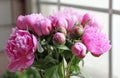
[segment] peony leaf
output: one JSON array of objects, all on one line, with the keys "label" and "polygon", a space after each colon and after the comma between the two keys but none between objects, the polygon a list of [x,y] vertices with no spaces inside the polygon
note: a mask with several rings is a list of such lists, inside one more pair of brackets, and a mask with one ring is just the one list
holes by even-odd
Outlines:
[{"label": "peony leaf", "polygon": [[45,69],[45,73],[44,78],[64,78],[64,67],[63,66],[65,65],[61,64],[58,64],[60,65],[56,65],[46,70]]},{"label": "peony leaf", "polygon": [[71,72],[72,75],[76,75],[80,74],[80,67],[77,65],[73,65],[71,66],[71,70],[72,74]]},{"label": "peony leaf", "polygon": [[74,65],[78,65],[79,63],[82,59],[81,59],[77,57],[75,57],[73,61],[73,62]]},{"label": "peony leaf", "polygon": [[67,46],[63,45],[56,47],[63,50],[70,50]]}]

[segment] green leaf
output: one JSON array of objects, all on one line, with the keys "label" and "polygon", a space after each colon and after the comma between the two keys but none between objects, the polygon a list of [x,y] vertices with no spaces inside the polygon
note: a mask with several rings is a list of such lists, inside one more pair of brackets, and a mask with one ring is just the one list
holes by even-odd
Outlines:
[{"label": "green leaf", "polygon": [[37,69],[34,67],[30,67],[32,68],[29,68],[23,71],[25,72],[21,73],[19,72],[17,73],[19,76],[19,78],[41,78],[39,73]]},{"label": "green leaf", "polygon": [[15,71],[14,73],[7,70],[3,75],[2,78],[18,78],[18,76]]},{"label": "green leaf", "polygon": [[47,55],[49,56],[46,56],[44,60],[46,62],[43,64],[49,65],[50,63],[55,64],[57,63],[57,60],[53,58],[54,57]]},{"label": "green leaf", "polygon": [[59,46],[56,47],[63,50],[70,50],[67,46],[63,45]]},{"label": "green leaf", "polygon": [[[37,69],[41,69],[45,70],[52,67],[53,66],[58,64],[58,60],[54,58],[50,55],[45,56],[44,58],[40,58],[38,61],[34,61],[34,62],[33,66],[39,68]],[[45,52],[44,51],[44,53],[45,53]]]},{"label": "green leaf", "polygon": [[64,69],[67,68],[67,62],[65,58],[63,56],[63,61]]},{"label": "green leaf", "polygon": [[82,59],[81,59],[77,57],[75,57],[73,61],[73,62],[74,65],[78,65],[79,63]]},{"label": "green leaf", "polygon": [[45,73],[44,78],[64,78],[64,68],[62,63],[58,65],[56,65],[46,70],[45,69]]},{"label": "green leaf", "polygon": [[3,78],[41,78],[37,69],[33,67],[29,67],[31,68],[28,68],[21,73],[20,71],[15,71],[17,72],[12,73],[8,71],[6,71],[6,72],[3,76]]},{"label": "green leaf", "polygon": [[76,75],[80,74],[80,67],[77,65],[73,65],[71,66],[71,70],[72,74],[71,72],[72,75]]}]

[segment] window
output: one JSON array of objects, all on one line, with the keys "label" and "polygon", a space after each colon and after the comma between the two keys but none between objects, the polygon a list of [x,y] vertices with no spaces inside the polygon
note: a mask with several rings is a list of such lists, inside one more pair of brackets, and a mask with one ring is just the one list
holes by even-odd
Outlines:
[{"label": "window", "polygon": [[35,7],[37,6],[36,11],[36,12],[40,12],[44,14],[44,15],[48,15],[53,13],[53,12],[57,11],[66,7],[72,7],[80,10],[84,12],[92,12],[98,16],[101,16],[102,20],[105,23],[104,28],[105,33],[107,33],[111,41],[112,45],[112,50],[109,52],[105,54],[99,58],[92,57],[91,55],[88,55],[86,59],[85,60],[85,67],[86,71],[88,71],[92,77],[93,78],[120,78],[120,61],[117,60],[120,59],[119,54],[120,56],[120,50],[119,45],[120,35],[118,35],[120,32],[120,21],[120,0],[36,0]]},{"label": "window", "polygon": [[12,30],[11,29],[16,25],[12,25],[15,24],[16,20],[16,17],[21,14],[24,14],[25,12],[24,6],[25,8],[24,4],[24,0],[0,0],[0,78],[1,78],[1,76],[5,71],[7,68],[8,61],[6,55],[4,54],[4,50],[3,50],[5,46],[6,40],[8,40],[8,36],[9,37]]},{"label": "window", "polygon": [[0,51],[4,49],[5,43],[8,38],[11,31],[11,28],[16,25],[12,25],[15,24],[17,16],[21,14],[24,14],[25,12],[25,11],[24,7],[25,9],[24,2],[23,0],[0,0]]},{"label": "window", "polygon": [[0,0],[0,25],[9,24],[11,24],[12,20],[11,22],[11,7],[10,0],[7,0],[3,1],[5,0]]}]

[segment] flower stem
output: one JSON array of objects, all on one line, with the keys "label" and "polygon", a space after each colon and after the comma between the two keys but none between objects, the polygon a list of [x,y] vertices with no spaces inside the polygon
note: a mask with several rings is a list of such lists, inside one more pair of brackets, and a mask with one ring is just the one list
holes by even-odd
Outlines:
[{"label": "flower stem", "polygon": [[75,57],[74,55],[73,55],[71,60],[68,64],[66,72],[66,74],[65,78],[70,78],[71,73],[70,68],[71,70],[71,66]]}]

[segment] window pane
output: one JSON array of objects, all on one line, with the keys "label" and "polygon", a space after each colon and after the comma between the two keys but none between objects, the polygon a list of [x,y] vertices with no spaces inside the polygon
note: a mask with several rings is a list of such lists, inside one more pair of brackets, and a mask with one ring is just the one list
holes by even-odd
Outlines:
[{"label": "window pane", "polygon": [[120,48],[119,44],[120,40],[120,35],[117,34],[120,34],[120,15],[114,15],[113,18],[113,34],[112,32],[113,36],[113,48],[112,46],[113,50],[113,75],[114,77],[112,78],[120,78],[120,60],[119,62],[120,56]]},{"label": "window pane", "polygon": [[113,0],[113,9],[118,10],[120,10],[120,0]]},{"label": "window pane", "polygon": [[[85,69],[91,77],[92,78],[108,78],[108,72],[109,74],[108,69],[109,68],[108,61],[108,52],[106,53],[101,56],[97,58],[93,56],[89,53],[87,55],[84,60],[85,60],[85,66],[84,67]],[[85,12],[90,12],[91,13],[96,15],[94,16],[100,16],[101,18],[100,17],[101,21],[105,22],[104,23],[104,27],[103,30],[104,28],[103,32],[105,32],[108,36],[108,14],[106,13],[97,12],[93,11],[89,11],[81,9],[77,9],[81,11],[79,12],[87,13]],[[66,7],[61,7],[61,9],[65,8]]]},{"label": "window pane", "polygon": [[46,16],[47,16],[57,11],[58,9],[58,7],[54,5],[48,5],[44,4],[40,6],[41,13]]},{"label": "window pane", "polygon": [[53,2],[57,2],[59,0],[39,0],[42,1]]},{"label": "window pane", "polygon": [[104,8],[108,8],[109,0],[61,0],[62,3],[72,4],[79,5],[88,6],[97,7]]},{"label": "window pane", "polygon": [[[109,30],[108,29],[108,22],[109,22],[108,18],[108,14],[106,13],[99,12],[86,10],[82,9],[76,9],[75,7],[75,9],[80,11],[82,13],[90,13],[98,17],[101,22],[102,24],[103,22],[104,27],[103,28],[103,32],[104,32],[108,35]],[[66,7],[62,6],[61,9],[68,8]]]},{"label": "window pane", "polygon": [[[109,71],[108,70],[109,67],[108,62],[108,52],[99,57],[98,58],[94,57],[90,54],[87,55],[85,59],[85,66],[84,66],[86,70],[87,71],[91,74],[92,78],[108,78]],[[96,15],[96,16],[100,16],[101,17],[101,21],[105,21],[104,22],[103,32],[108,35],[108,14],[104,13],[89,11],[84,11],[86,12],[90,12]]]},{"label": "window pane", "polygon": [[11,11],[10,0],[0,0],[0,25],[9,24],[11,24]]}]

